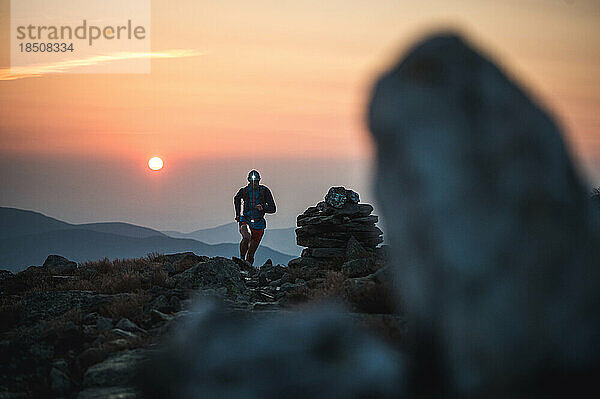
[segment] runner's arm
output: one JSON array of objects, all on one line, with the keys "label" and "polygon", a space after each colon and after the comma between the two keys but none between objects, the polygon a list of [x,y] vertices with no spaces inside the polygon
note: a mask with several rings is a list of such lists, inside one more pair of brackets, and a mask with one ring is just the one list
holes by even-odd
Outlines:
[{"label": "runner's arm", "polygon": [[263,206],[263,211],[266,213],[275,213],[276,211],[276,207],[271,191],[267,188],[265,186],[265,200]]},{"label": "runner's arm", "polygon": [[234,197],[234,207],[236,215],[236,218],[240,216],[241,209],[242,189],[240,189],[236,195]]}]

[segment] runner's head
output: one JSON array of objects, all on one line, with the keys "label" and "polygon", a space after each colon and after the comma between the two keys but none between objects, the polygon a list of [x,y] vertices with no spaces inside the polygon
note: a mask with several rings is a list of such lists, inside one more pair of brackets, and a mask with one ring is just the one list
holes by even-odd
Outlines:
[{"label": "runner's head", "polygon": [[248,176],[248,180],[250,184],[254,187],[258,187],[260,179],[260,175],[258,171],[254,170],[253,170],[249,172]]}]

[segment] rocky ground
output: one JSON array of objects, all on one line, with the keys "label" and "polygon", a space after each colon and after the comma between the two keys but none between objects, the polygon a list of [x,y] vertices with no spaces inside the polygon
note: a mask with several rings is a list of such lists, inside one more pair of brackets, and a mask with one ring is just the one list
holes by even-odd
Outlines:
[{"label": "rocky ground", "polygon": [[107,260],[78,264],[52,254],[41,267],[32,266],[18,274],[0,271],[0,398],[40,397],[99,398],[109,397],[130,398],[138,396],[133,383],[136,370],[161,343],[162,338],[190,314],[193,302],[207,296],[218,298],[226,312],[254,313],[296,312],[311,304],[334,298],[344,301],[355,323],[370,328],[396,344],[400,342],[404,326],[403,319],[395,312],[387,272],[387,250],[385,246],[366,248],[352,235],[343,247],[336,243],[335,257],[319,258],[304,256],[291,261],[288,265],[274,265],[269,261],[257,268],[238,258],[206,257],[189,252],[165,255],[152,254],[140,259]]}]

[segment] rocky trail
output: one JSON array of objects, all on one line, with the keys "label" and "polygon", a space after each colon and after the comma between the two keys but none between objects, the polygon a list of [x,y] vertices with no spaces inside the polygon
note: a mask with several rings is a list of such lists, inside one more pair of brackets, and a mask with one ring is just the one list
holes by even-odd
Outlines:
[{"label": "rocky trail", "polygon": [[333,300],[343,303],[338,313],[350,326],[370,328],[391,342],[399,343],[405,327],[404,319],[395,310],[387,273],[387,247],[377,247],[382,232],[375,227],[376,217],[370,215],[373,208],[366,204],[358,204],[358,194],[340,187],[331,189],[325,200],[298,216],[298,243],[309,248],[287,265],[273,264],[270,260],[257,268],[238,258],[206,257],[189,252],[172,254],[149,254],[146,258],[105,260],[78,264],[58,255],[49,255],[43,266],[32,266],[17,274],[3,271],[0,275],[0,398],[42,397],[89,398],[138,398],[136,379],[140,366],[164,345],[166,337],[178,333],[186,323],[199,317],[198,303],[215,301],[220,304],[220,312],[260,320],[276,315],[301,313],[316,304]]}]

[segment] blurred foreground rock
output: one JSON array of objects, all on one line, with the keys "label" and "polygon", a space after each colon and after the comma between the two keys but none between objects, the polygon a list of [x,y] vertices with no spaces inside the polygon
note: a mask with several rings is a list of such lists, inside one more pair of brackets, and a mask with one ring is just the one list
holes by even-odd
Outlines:
[{"label": "blurred foreground rock", "polygon": [[221,311],[210,302],[202,301],[197,304],[190,314],[177,328],[166,347],[144,367],[139,377],[138,387],[145,397],[220,398],[272,399],[285,397],[322,398],[342,397],[347,398],[395,398],[402,393],[402,363],[400,355],[388,346],[357,328],[343,308],[325,307],[300,312],[272,314],[232,313]]},{"label": "blurred foreground rock", "polygon": [[558,128],[550,117],[492,63],[457,36],[439,34],[417,45],[394,67],[377,82],[369,108],[369,124],[377,145],[377,192],[384,216],[391,221],[388,234],[393,252],[396,281],[411,324],[408,329],[413,333],[411,389],[415,397],[570,397],[577,391],[595,387],[593,375],[600,367],[600,313],[600,270],[598,263],[600,249],[598,211],[592,205],[566,151]]}]

